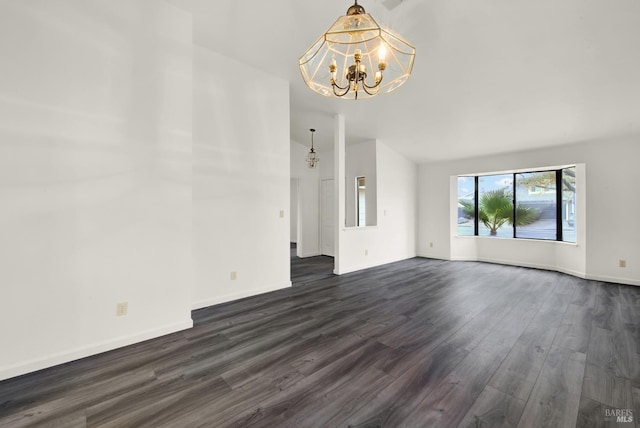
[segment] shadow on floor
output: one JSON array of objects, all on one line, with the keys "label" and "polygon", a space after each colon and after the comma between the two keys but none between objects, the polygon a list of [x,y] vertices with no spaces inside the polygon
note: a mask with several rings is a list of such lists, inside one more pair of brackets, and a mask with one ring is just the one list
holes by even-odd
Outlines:
[{"label": "shadow on floor", "polygon": [[334,262],[334,258],[329,256],[318,256],[302,258],[297,257],[296,252],[296,244],[291,242],[291,280],[293,286],[298,286],[321,279],[333,276]]}]

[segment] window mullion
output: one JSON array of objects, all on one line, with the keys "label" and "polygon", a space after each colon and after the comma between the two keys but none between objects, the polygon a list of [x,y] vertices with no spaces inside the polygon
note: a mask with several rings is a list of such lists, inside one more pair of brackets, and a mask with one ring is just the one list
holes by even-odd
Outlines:
[{"label": "window mullion", "polygon": [[516,173],[513,173],[512,187],[512,191],[513,199],[512,197],[513,211],[513,238],[515,239],[517,235],[516,234]]},{"label": "window mullion", "polygon": [[478,236],[479,234],[479,188],[478,190],[479,182],[479,177],[475,175],[474,179],[475,183],[474,200],[474,215],[475,219],[474,224],[474,236]]},{"label": "window mullion", "polygon": [[563,169],[559,169],[561,170],[556,170],[556,241],[563,241],[563,227],[562,223],[563,219],[562,216],[563,188],[562,181]]}]

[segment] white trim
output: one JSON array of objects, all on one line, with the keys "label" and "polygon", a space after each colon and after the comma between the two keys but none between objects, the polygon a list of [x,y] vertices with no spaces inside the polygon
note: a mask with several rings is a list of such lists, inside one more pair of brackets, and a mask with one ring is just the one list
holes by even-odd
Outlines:
[{"label": "white trim", "polygon": [[192,309],[194,310],[223,303],[267,293],[274,291],[291,287],[292,285],[291,280],[287,284],[268,287],[258,288],[247,290],[241,292],[228,294],[212,298],[202,300],[192,303]]},{"label": "white trim", "polygon": [[467,258],[461,257],[451,258],[419,254],[418,257],[422,257],[447,261],[462,261],[477,262],[492,263],[511,266],[522,267],[554,271],[585,279],[589,279],[584,272],[582,272],[557,266],[532,263],[528,263],[520,261],[499,259],[483,258]]},{"label": "white trim", "polygon": [[640,286],[640,280],[628,278],[597,275],[588,275],[584,272],[568,269],[563,267],[521,262],[522,261],[514,261],[497,259],[481,258],[449,258],[432,255],[427,255],[422,253],[417,255],[419,257],[450,261],[464,261],[493,263],[498,264],[548,270],[566,274],[583,279],[588,280],[600,281],[618,284]]},{"label": "white trim", "polygon": [[579,163],[574,163],[570,164],[567,164],[551,166],[545,166],[530,168],[510,169],[497,171],[477,173],[473,173],[459,174],[454,177],[467,177],[499,175],[513,174],[530,172],[532,173],[539,172],[543,172],[568,168],[576,167]]},{"label": "white trim", "polygon": [[458,260],[463,261],[477,261],[474,259],[475,260],[464,258],[459,258],[459,259],[448,257],[450,256],[433,253],[428,253],[420,252],[415,256],[419,257],[435,259],[450,261]]},{"label": "white trim", "polygon": [[134,344],[173,333],[193,327],[193,320],[190,318],[183,321],[144,331],[134,334],[85,346],[68,351],[61,352],[48,356],[19,363],[11,366],[3,367],[0,371],[0,380],[7,379],[76,360]]},{"label": "white trim", "polygon": [[558,271],[558,267],[554,265],[547,265],[534,263],[530,263],[519,261],[514,260],[498,259],[482,258],[478,258],[477,261],[484,262],[500,264],[512,266],[532,268],[553,271]]},{"label": "white trim", "polygon": [[409,259],[417,257],[414,253],[413,255],[390,259],[385,261],[379,262],[374,262],[369,264],[361,265],[356,266],[338,270],[334,269],[333,273],[337,275],[341,275],[358,271],[372,268],[404,260],[408,260]]},{"label": "white trim", "polygon": [[354,231],[367,230],[376,229],[379,227],[376,225],[370,225],[368,226],[354,226],[344,227],[343,226],[342,231],[347,232]]},{"label": "white trim", "polygon": [[588,279],[586,275],[586,273],[579,271],[574,270],[565,268],[563,267],[556,267],[554,270],[558,272],[577,277],[583,279]]},{"label": "white trim", "polygon": [[[312,253],[307,253],[297,256],[300,258],[305,258],[312,257],[321,256],[322,254],[318,252],[310,252]],[[330,257],[329,255],[328,257]]]},{"label": "white trim", "polygon": [[586,279],[597,281],[601,281],[606,282],[620,284],[638,286],[640,286],[640,280],[627,278],[616,277],[596,275],[586,275]]}]

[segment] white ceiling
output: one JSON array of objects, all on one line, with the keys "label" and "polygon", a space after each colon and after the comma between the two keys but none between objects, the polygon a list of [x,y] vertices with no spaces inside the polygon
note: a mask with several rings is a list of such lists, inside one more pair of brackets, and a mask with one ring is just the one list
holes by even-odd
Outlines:
[{"label": "white ceiling", "polygon": [[417,53],[412,76],[406,84],[394,92],[367,100],[351,101],[325,98],[313,92],[304,85],[297,66],[298,57],[352,4],[352,0],[170,0],[193,14],[195,43],[290,80],[291,138],[304,144],[310,143],[309,127],[317,129],[314,139],[316,145],[330,147],[333,141],[333,117],[337,112],[345,115],[348,141],[377,138],[417,162],[438,161],[563,144],[595,139],[640,134],[640,0],[405,0],[390,12],[379,0],[360,0],[360,4],[380,22],[388,24],[416,47]]}]

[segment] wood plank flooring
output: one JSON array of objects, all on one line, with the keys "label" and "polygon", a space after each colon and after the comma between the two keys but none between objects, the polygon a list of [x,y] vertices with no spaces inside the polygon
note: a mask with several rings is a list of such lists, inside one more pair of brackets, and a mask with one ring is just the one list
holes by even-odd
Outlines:
[{"label": "wood plank flooring", "polygon": [[295,242],[290,244],[291,258],[291,280],[293,286],[300,286],[333,276],[334,264],[334,258],[332,257],[322,255],[318,256],[301,258],[297,257],[296,252],[297,251]]},{"label": "wood plank flooring", "polygon": [[[2,382],[0,382],[0,427],[610,427],[640,427],[635,420],[640,416],[640,287],[588,281],[553,272],[481,263],[441,261],[417,258],[337,277],[326,271],[328,260],[319,258],[318,276],[299,274],[298,286],[193,312],[195,328]],[[632,422],[616,422],[615,410],[632,412]]]}]

